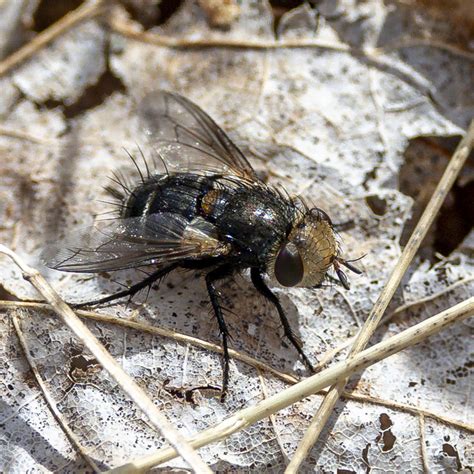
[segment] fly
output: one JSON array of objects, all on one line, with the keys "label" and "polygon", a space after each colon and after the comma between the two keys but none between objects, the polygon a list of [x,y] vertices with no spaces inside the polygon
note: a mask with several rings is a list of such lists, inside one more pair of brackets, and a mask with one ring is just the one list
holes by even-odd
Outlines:
[{"label": "fly", "polygon": [[156,270],[143,280],[120,292],[76,306],[90,306],[110,302],[123,297],[131,297],[178,268],[203,271],[212,308],[218,323],[223,345],[223,373],[222,400],[227,392],[229,376],[228,330],[216,287],[218,282],[246,269],[250,269],[251,280],[257,291],[273,304],[279,316],[286,336],[299,354],[307,368],[313,371],[313,366],[292,330],[278,297],[267,285],[264,274],[286,287],[319,287],[329,277],[328,270],[333,269],[344,289],[350,286],[342,267],[360,273],[349,261],[342,258],[340,244],[330,218],[322,209],[307,206],[301,198],[289,196],[285,191],[266,184],[259,179],[247,159],[221,128],[199,107],[181,95],[165,91],[156,91],[146,96],[139,105],[138,112],[142,127],[156,154],[164,165],[164,172],[150,171],[148,166],[140,181],[130,186],[118,174],[112,179],[116,186],[106,188],[118,203],[118,218],[100,221],[58,245],[44,250],[43,259],[49,267],[66,272],[94,273],[152,265]]}]

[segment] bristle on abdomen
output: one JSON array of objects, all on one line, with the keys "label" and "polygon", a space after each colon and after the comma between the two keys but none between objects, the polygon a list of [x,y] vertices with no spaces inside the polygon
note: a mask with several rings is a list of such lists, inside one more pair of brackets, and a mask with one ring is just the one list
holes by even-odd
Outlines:
[{"label": "bristle on abdomen", "polygon": [[116,213],[118,217],[124,217],[127,213],[127,209],[130,207],[126,204],[130,201],[130,197],[135,197],[135,191],[140,185],[150,181],[153,177],[155,173],[158,174],[160,173],[156,166],[155,160],[152,160],[152,165],[151,170],[141,149],[139,148],[140,155],[144,164],[145,172],[145,176],[140,168],[135,157],[127,150],[125,149],[126,152],[138,174],[135,179],[126,176],[121,172],[115,172],[108,178],[111,182],[111,184],[105,186],[104,190],[113,198],[113,202],[109,202],[114,208],[112,212]]}]

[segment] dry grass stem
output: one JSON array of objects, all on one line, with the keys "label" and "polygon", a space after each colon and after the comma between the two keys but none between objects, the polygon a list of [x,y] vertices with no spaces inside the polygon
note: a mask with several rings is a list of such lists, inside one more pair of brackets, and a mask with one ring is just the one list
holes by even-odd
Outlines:
[{"label": "dry grass stem", "polygon": [[428,457],[426,451],[425,428],[425,418],[423,414],[420,414],[419,417],[420,440],[420,446],[421,456],[424,472],[428,473],[429,471],[430,473],[428,462]]},{"label": "dry grass stem", "polygon": [[412,38],[385,45],[381,48],[377,48],[373,51],[377,54],[385,54],[402,49],[413,48],[422,46],[426,46],[446,51],[453,54],[467,59],[472,61],[474,60],[474,56],[473,52],[462,48],[456,45],[438,41],[432,38]]},{"label": "dry grass stem", "polygon": [[134,22],[128,19],[121,10],[116,9],[109,19],[109,27],[116,33],[133,40],[158,46],[174,48],[213,48],[217,47],[243,49],[261,49],[265,50],[272,49],[316,47],[331,50],[345,52],[349,52],[350,48],[342,43],[328,42],[313,40],[304,40],[300,39],[296,40],[274,41],[252,40],[248,41],[242,40],[234,40],[221,38],[191,39],[167,36],[157,33],[149,32],[145,32]]},{"label": "dry grass stem", "polygon": [[474,54],[470,51],[455,45],[429,39],[417,39],[385,45],[379,48],[367,48],[363,50],[352,47],[342,43],[325,41],[318,39],[304,39],[300,38],[279,40],[236,40],[225,38],[215,38],[197,39],[173,37],[146,31],[142,31],[141,26],[127,18],[122,11],[116,9],[109,19],[109,25],[112,31],[133,40],[158,46],[174,48],[212,48],[216,47],[246,49],[261,49],[265,50],[274,49],[313,48],[363,55],[374,59],[378,56],[405,48],[427,46],[446,51],[469,60],[474,60]]},{"label": "dry grass stem", "polygon": [[[91,311],[83,310],[75,310],[76,314],[83,318],[89,319],[108,324],[112,324],[155,335],[172,339],[181,343],[194,345],[215,353],[223,354],[223,348],[219,345],[198,338],[174,331],[146,324]],[[229,347],[229,353],[232,358],[240,361],[259,370],[273,374],[275,377],[286,383],[293,384],[297,383],[299,379],[293,375],[282,372],[261,361]],[[17,307],[32,308],[40,310],[51,310],[50,305],[46,303],[25,301],[8,301],[0,300],[0,307]]]},{"label": "dry grass stem", "polygon": [[[439,291],[422,298],[407,303],[396,308],[389,314],[382,318],[378,327],[386,324],[398,315],[416,306],[433,301],[445,295],[451,291],[474,280],[474,276],[470,277],[464,278],[446,287]],[[354,343],[358,335],[356,334],[334,348],[327,351],[321,356],[315,368],[319,369],[323,367],[339,353]]]},{"label": "dry grass stem", "polygon": [[[432,317],[355,355],[346,361],[342,361],[329,368],[302,381],[260,402],[254,406],[241,410],[213,427],[207,429],[187,440],[194,448],[199,448],[208,444],[222,440],[239,431],[309,396],[328,386],[344,380],[350,375],[419,342],[440,331],[456,321],[461,321],[474,314],[474,296],[467,300]],[[157,465],[175,458],[177,454],[173,448],[164,448],[151,455],[131,462],[109,471],[114,473],[137,472],[143,472]]]},{"label": "dry grass stem", "polygon": [[0,77],[1,77],[31,57],[41,49],[50,43],[59,36],[83,21],[90,19],[100,14],[104,11],[106,2],[101,0],[91,1],[86,2],[60,19],[55,23],[40,33],[31,41],[0,62]]},{"label": "dry grass stem", "polygon": [[[223,354],[222,347],[195,337],[133,321],[89,311],[73,312],[35,269],[27,265],[10,249],[0,244],[0,252],[13,260],[28,281],[42,294],[47,303],[0,300],[0,308],[11,308],[9,314],[26,359],[39,386],[38,397],[43,396],[53,415],[66,435],[94,472],[100,471],[62,416],[30,353],[20,324],[27,313],[20,308],[33,308],[54,311],[88,349],[122,389],[138,406],[170,445],[150,455],[118,467],[108,472],[142,472],[180,455],[196,473],[213,472],[196,451],[200,447],[223,440],[263,419],[269,418],[282,454],[289,463],[286,472],[297,472],[322,431],[340,397],[404,410],[418,417],[420,433],[420,453],[423,469],[428,470],[425,420],[429,417],[474,432],[474,427],[420,408],[356,393],[345,392],[345,384],[351,375],[396,353],[420,342],[450,325],[474,314],[474,296],[365,350],[377,327],[412,306],[425,303],[474,278],[466,278],[434,295],[401,306],[389,315],[383,316],[386,309],[472,148],[474,141],[474,120],[451,160],[418,224],[363,326],[357,335],[325,353],[317,367],[325,367],[339,352],[352,345],[347,358],[302,381],[292,375],[283,373],[256,359],[233,349],[228,350],[231,357],[255,368],[262,386],[262,401],[237,412],[215,425],[186,440],[155,405],[150,397],[122,368],[78,317],[121,326]],[[380,47],[359,48],[337,41],[325,41],[317,38],[249,39],[230,39],[217,33],[195,39],[186,35],[174,37],[143,30],[140,24],[129,19],[124,7],[112,0],[86,0],[83,4],[37,35],[28,43],[0,62],[0,78],[7,76],[70,30],[87,21],[94,21],[100,15],[106,18],[101,22],[107,33],[161,48],[175,48],[177,55],[186,50],[259,51],[265,58],[265,71],[262,75],[259,98],[263,97],[269,71],[267,52],[289,49],[307,48],[312,51],[328,51],[335,55],[354,57],[368,67],[369,74],[378,69],[395,76],[422,92],[421,99],[428,97],[439,108],[435,84],[396,61],[397,50],[425,46],[450,53],[469,61],[474,61],[474,52],[454,45],[428,38],[407,39]],[[322,394],[324,398],[293,458],[289,460],[275,420],[275,413],[315,393]],[[47,139],[26,132],[0,127],[0,135],[17,140],[24,140],[40,146],[57,144],[63,148],[63,137]],[[269,373],[291,386],[269,397],[261,370]],[[273,144],[292,150],[310,160],[314,159],[290,143],[285,144],[272,137]],[[345,132],[321,112],[320,116],[338,137]],[[14,225],[13,242],[20,242],[20,221]],[[233,130],[252,120],[260,124],[258,116],[234,123]],[[389,149],[380,126],[378,130],[385,150]],[[270,174],[287,179],[286,175],[270,170]],[[115,51],[104,50],[106,60]],[[374,101],[380,115],[383,107]],[[166,73],[174,84],[171,69]],[[87,145],[96,145],[91,137]],[[98,137],[97,144],[103,145]]]},{"label": "dry grass stem", "polygon": [[[389,400],[381,399],[377,397],[370,396],[353,392],[346,392],[344,391],[341,396],[348,399],[365,403],[369,403],[389,408],[394,410],[398,410],[418,416],[422,415],[448,425],[457,427],[463,430],[473,433],[474,431],[474,426],[425,409],[420,407],[410,405]],[[328,393],[323,391],[322,391],[318,393]]]},{"label": "dry grass stem", "polygon": [[[145,332],[155,335],[172,339],[176,341],[197,346],[207,350],[222,354],[223,350],[221,346],[195,337],[158,327],[119,318],[91,311],[79,310],[75,313],[82,318],[91,319],[98,322],[115,325]],[[354,392],[348,392],[344,391],[341,396],[346,399],[373,404],[410,413],[419,416],[420,414],[467,431],[474,432],[474,426],[459,421],[422,408],[409,405]],[[231,357],[251,366],[259,372],[268,372],[285,383],[292,385],[297,383],[301,380],[295,376],[279,371],[259,360],[233,349],[229,349]],[[32,308],[47,311],[51,310],[50,305],[46,303],[27,301],[14,301],[0,300],[0,308]],[[405,310],[410,307],[425,301],[432,300],[434,296],[445,294],[445,289],[443,291],[401,307]],[[447,288],[451,289],[469,281],[469,279],[463,279]],[[324,396],[328,390],[321,390],[317,393]],[[399,313],[398,308],[389,316]],[[355,338],[348,340],[352,342]]]},{"label": "dry grass stem", "polygon": [[[20,323],[16,314],[12,314],[12,322],[16,333],[23,351],[23,353],[29,365],[35,379],[52,414],[69,440],[90,467],[96,474],[101,472],[99,468],[92,459],[87,454],[84,448],[79,441],[64,419],[61,413],[58,409],[54,400],[39,372],[34,360],[30,353],[27,343],[20,326]],[[16,313],[22,311],[20,308],[13,312]]]},{"label": "dry grass stem", "polygon": [[35,144],[42,145],[47,145],[51,144],[51,140],[46,139],[34,136],[26,132],[19,130],[5,128],[0,125],[0,135],[17,139],[22,140],[28,141]]},{"label": "dry grass stem", "polygon": [[[388,305],[400,283],[402,278],[419,248],[456,179],[471,151],[474,143],[474,119],[470,125],[466,134],[458,145],[428,204],[418,222],[412,234],[387,282],[349,352],[349,358],[364,349],[378,326]],[[328,392],[312,420],[310,425],[287,468],[286,473],[296,473],[299,467],[315,443],[333,411],[335,405],[344,389],[346,381],[342,380]]]},{"label": "dry grass stem", "polygon": [[11,258],[22,271],[24,278],[32,284],[51,306],[54,311],[88,349],[122,389],[139,407],[149,419],[149,421],[179,453],[191,467],[199,472],[208,473],[212,472],[199,456],[155,405],[145,392],[140,387],[122,368],[79,318],[74,313],[71,309],[59,296],[39,273],[39,272],[25,264],[16,254],[6,247],[0,244],[0,252]]}]

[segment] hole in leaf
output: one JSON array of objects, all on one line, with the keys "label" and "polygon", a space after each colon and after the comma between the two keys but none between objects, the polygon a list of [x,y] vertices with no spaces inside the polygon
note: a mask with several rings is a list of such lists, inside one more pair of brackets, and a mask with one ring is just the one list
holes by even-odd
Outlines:
[{"label": "hole in leaf", "polygon": [[163,24],[167,22],[169,18],[177,12],[181,6],[184,0],[162,0],[159,4],[159,8],[160,12],[159,19],[157,24]]},{"label": "hole in leaf", "polygon": [[66,118],[72,118],[103,103],[105,99],[115,92],[125,92],[125,87],[122,81],[107,69],[100,77],[97,83],[86,88],[84,92],[76,102],[68,106],[64,107],[64,114]]},{"label": "hole in leaf", "polygon": [[447,443],[444,443],[443,446],[443,451],[446,455],[451,457],[455,457],[457,453],[454,447],[451,445]]},{"label": "hole in leaf", "polygon": [[383,442],[382,451],[385,452],[391,451],[395,443],[396,439],[391,430],[390,430],[383,432],[382,438]]},{"label": "hole in leaf", "polygon": [[461,471],[463,467],[457,450],[455,447],[448,443],[444,443],[442,447],[443,454],[446,456],[455,458],[456,459],[457,469],[459,471]]},{"label": "hole in leaf", "polygon": [[294,0],[270,0],[270,4],[272,9],[273,17],[273,27],[275,35],[277,34],[279,24],[281,19],[284,14],[291,10],[300,6],[305,3],[309,3],[309,5],[313,7],[315,2],[314,1]]},{"label": "hole in leaf", "polygon": [[183,4],[183,0],[169,0],[153,1],[149,2],[133,0],[124,0],[121,2],[133,20],[141,24],[145,31],[155,26],[163,24],[167,22],[169,18],[175,14]]},{"label": "hole in leaf", "polygon": [[[414,199],[412,217],[405,224],[400,241],[401,246],[405,246],[421,215],[429,201],[440,179],[443,174],[460,139],[458,136],[448,137],[425,136],[416,138],[411,141],[404,154],[405,161],[400,170],[399,177],[399,190]],[[435,252],[447,256],[459,246],[474,226],[474,180],[472,176],[474,172],[474,161],[472,153],[459,177],[453,186],[436,218],[432,227],[420,248],[421,257],[433,259]]]},{"label": "hole in leaf", "polygon": [[89,359],[84,356],[82,354],[73,357],[70,362],[70,366],[71,370],[81,370],[85,372],[89,369],[98,365],[98,361],[94,358]]},{"label": "hole in leaf", "polygon": [[370,472],[370,466],[368,457],[369,449],[371,445],[369,442],[362,451],[362,458],[363,460],[366,465],[366,471],[367,473]]},{"label": "hole in leaf", "polygon": [[376,195],[366,196],[366,202],[367,204],[374,213],[375,214],[381,216],[385,214],[387,209],[387,203],[385,199],[381,198]]},{"label": "hole in leaf", "polygon": [[62,1],[50,0],[42,0],[38,6],[33,17],[34,31],[39,32],[44,30],[71,11],[79,7],[83,2],[83,0],[66,0]]},{"label": "hole in leaf", "polygon": [[13,301],[18,301],[18,299],[12,294],[8,291],[2,286],[0,284],[0,300]]},{"label": "hole in leaf", "polygon": [[[70,119],[79,115],[102,104],[105,100],[115,92],[125,92],[126,88],[122,81],[116,76],[112,72],[107,61],[106,69],[99,78],[96,83],[88,86],[74,103],[67,105],[60,101],[53,99],[49,99],[37,105],[51,109],[58,107],[62,108],[65,118]],[[108,60],[109,55],[108,48],[108,43],[106,43],[104,54]]]},{"label": "hole in leaf", "polygon": [[448,255],[459,246],[474,226],[474,180],[462,186],[456,182],[451,192],[455,201],[450,205],[443,206],[439,214],[437,221],[437,226],[434,243],[434,247],[436,251],[444,255]]},{"label": "hole in leaf", "polygon": [[379,418],[381,428],[383,431],[387,430],[393,426],[393,423],[390,418],[386,413],[382,413]]}]

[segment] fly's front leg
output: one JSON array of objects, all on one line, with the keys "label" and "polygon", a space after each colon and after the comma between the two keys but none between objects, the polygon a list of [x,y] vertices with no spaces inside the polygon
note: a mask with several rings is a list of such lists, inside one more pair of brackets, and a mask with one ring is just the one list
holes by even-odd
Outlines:
[{"label": "fly's front leg", "polygon": [[173,270],[178,267],[178,263],[176,263],[160,269],[154,272],[142,281],[129,287],[129,288],[105,297],[91,301],[70,305],[74,308],[79,308],[107,303],[126,296],[132,297],[138,292],[143,289],[152,285],[156,281],[164,277]]},{"label": "fly's front leg", "polygon": [[261,274],[257,268],[251,268],[251,278],[254,285],[257,290],[276,307],[283,327],[285,336],[286,336],[298,352],[307,368],[313,372],[315,371],[314,367],[304,352],[299,341],[293,332],[286,316],[277,296],[268,287],[264,281]]},{"label": "fly's front leg", "polygon": [[214,313],[217,319],[222,340],[223,348],[223,382],[221,396],[221,401],[224,401],[228,387],[229,377],[229,366],[230,358],[228,350],[228,341],[229,333],[224,318],[221,307],[218,300],[218,294],[215,285],[216,281],[220,280],[228,276],[232,273],[232,266],[228,265],[224,265],[209,272],[205,278],[208,292]]}]

